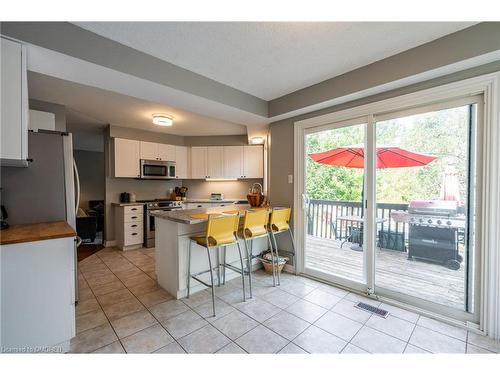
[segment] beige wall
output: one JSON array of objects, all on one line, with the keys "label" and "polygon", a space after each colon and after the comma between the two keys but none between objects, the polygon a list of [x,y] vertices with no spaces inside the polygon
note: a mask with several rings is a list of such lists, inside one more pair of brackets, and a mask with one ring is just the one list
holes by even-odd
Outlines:
[{"label": "beige wall", "polygon": [[87,209],[89,200],[104,200],[105,192],[105,183],[104,179],[105,175],[105,168],[104,152],[97,152],[78,150],[74,150],[74,156],[78,169],[80,184],[80,207]]}]

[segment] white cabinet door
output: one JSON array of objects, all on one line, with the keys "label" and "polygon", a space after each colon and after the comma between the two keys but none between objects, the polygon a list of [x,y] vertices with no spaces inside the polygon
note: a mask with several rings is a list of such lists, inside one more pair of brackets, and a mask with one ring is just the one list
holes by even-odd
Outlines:
[{"label": "white cabinet door", "polygon": [[175,161],[176,156],[175,152],[177,148],[173,145],[163,144],[158,144],[158,156],[159,160],[166,161]]},{"label": "white cabinet door", "polygon": [[26,68],[26,59],[25,50],[21,44],[7,39],[1,38],[1,111],[1,133],[0,158],[5,160],[1,164],[8,165],[16,165],[16,161],[21,165],[26,162],[27,156],[27,143],[28,133],[27,129],[28,121],[28,110]]},{"label": "white cabinet door", "polygon": [[183,178],[188,178],[188,147],[182,146],[175,146],[175,150],[176,172],[176,178],[182,179]]},{"label": "white cabinet door", "polygon": [[158,160],[158,144],[156,143],[150,142],[140,141],[140,157],[141,159],[154,160]]},{"label": "white cabinet door", "polygon": [[244,146],[244,153],[243,174],[244,178],[263,178],[263,146]]},{"label": "white cabinet door", "polygon": [[140,160],[141,156],[140,151],[140,141],[118,138],[114,138],[114,177],[128,177],[133,178],[140,177]]},{"label": "white cabinet door", "polygon": [[202,179],[207,178],[207,147],[191,147],[191,178],[196,179]]},{"label": "white cabinet door", "polygon": [[212,147],[207,147],[207,174],[209,178],[221,178],[225,177],[224,174],[224,150],[223,146],[214,146]]},{"label": "white cabinet door", "polygon": [[243,146],[224,146],[224,177],[231,178],[243,178]]}]

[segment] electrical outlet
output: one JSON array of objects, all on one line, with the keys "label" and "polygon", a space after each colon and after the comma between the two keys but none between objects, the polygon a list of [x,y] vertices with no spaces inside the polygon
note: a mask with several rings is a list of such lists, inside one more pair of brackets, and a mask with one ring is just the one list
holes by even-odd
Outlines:
[{"label": "electrical outlet", "polygon": [[293,176],[294,175],[290,174],[288,176],[288,182],[289,184],[293,184]]}]

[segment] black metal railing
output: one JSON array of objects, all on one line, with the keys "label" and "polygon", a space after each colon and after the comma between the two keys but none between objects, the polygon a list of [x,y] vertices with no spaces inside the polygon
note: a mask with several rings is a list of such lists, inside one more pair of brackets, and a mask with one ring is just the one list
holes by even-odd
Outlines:
[{"label": "black metal railing", "polygon": [[[306,209],[307,217],[307,234],[324,238],[340,240],[348,238],[351,234],[353,227],[359,227],[359,223],[353,222],[346,220],[338,220],[342,217],[361,217],[363,212],[361,202],[322,200],[310,199]],[[400,250],[404,250],[404,246],[406,239],[408,228],[406,223],[394,221],[391,216],[391,213],[396,210],[401,211],[408,211],[408,204],[382,203],[377,203],[377,218],[382,219],[377,225],[377,236],[382,246],[391,248],[396,247]]]}]

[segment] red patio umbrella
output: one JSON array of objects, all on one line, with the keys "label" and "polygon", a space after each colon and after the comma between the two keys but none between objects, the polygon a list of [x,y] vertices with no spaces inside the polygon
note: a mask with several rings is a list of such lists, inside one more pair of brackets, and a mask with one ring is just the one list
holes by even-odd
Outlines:
[{"label": "red patio umbrella", "polygon": [[[376,149],[376,168],[399,168],[424,166],[436,159],[436,157],[420,153],[413,152],[393,146],[378,146]],[[322,152],[309,154],[312,160],[318,163],[329,165],[341,166],[351,168],[364,168],[364,145],[351,145],[337,148]],[[351,247],[353,250],[362,251],[362,247],[359,245]],[[361,207],[363,217],[364,204]],[[362,201],[365,199],[362,196]],[[364,190],[362,193],[364,197]]]},{"label": "red patio umbrella", "polygon": [[[420,153],[413,152],[393,146],[378,146],[376,150],[377,161],[376,168],[398,168],[424,166],[436,159],[436,157]],[[351,146],[341,147],[322,152],[309,154],[313,161],[323,164],[341,166],[352,168],[364,168],[364,145],[353,145]]]}]

